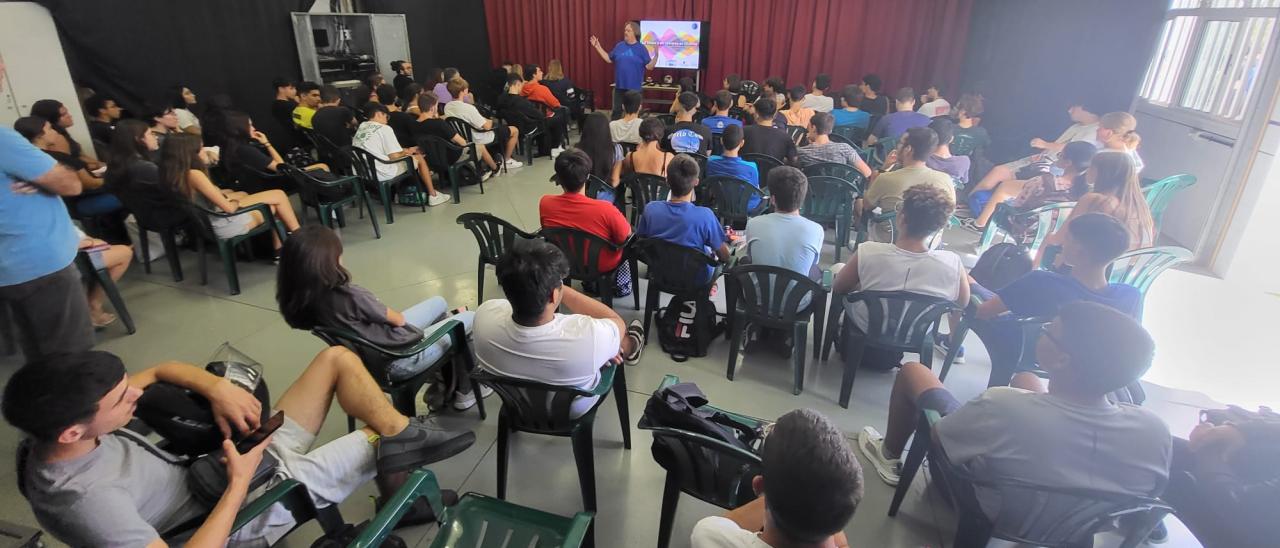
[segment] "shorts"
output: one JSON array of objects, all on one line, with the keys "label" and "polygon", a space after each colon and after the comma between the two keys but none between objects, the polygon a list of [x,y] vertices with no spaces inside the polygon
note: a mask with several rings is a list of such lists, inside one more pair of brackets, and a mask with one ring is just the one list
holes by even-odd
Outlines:
[{"label": "shorts", "polygon": [[925,391],[916,398],[916,406],[922,410],[926,409],[935,411],[944,416],[948,415],[956,411],[963,405],[950,391],[945,388],[937,387]]},{"label": "shorts", "polygon": [[245,234],[253,228],[254,219],[250,214],[246,213],[229,217],[213,216],[209,216],[210,224],[216,237],[223,240],[228,239]]},{"label": "shorts", "polygon": [[[267,451],[280,462],[276,473],[266,484],[253,492],[245,500],[249,502],[287,479],[294,479],[305,485],[317,507],[325,507],[342,502],[376,475],[375,461],[376,457],[375,449],[363,431],[358,430],[314,448],[316,437],[286,415],[283,425],[275,433]],[[292,514],[277,504],[258,518],[241,528],[231,539],[230,546],[268,546],[274,544],[296,526]]]},{"label": "shorts", "polygon": [[16,328],[19,344],[27,361],[32,361],[55,353],[85,351],[91,349],[95,342],[94,330],[90,320],[88,303],[78,267],[73,263],[57,271],[26,282],[0,287],[0,307],[11,307],[12,321],[4,329]]}]

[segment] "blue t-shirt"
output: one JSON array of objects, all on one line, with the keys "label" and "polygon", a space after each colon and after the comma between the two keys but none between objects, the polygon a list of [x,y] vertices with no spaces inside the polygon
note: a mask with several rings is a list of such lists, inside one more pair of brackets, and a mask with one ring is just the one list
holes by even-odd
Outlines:
[{"label": "blue t-shirt", "polygon": [[[657,238],[680,245],[697,249],[712,254],[726,242],[726,235],[715,214],[711,209],[687,202],[653,201],[645,205],[643,213],[636,228],[636,235]],[[709,281],[714,268],[708,267],[702,281]]]},{"label": "blue t-shirt", "polygon": [[646,46],[639,42],[628,44],[624,41],[619,41],[609,55],[615,67],[615,84],[617,90],[641,90],[646,68],[651,59]]},{"label": "blue t-shirt", "polygon": [[1142,295],[1137,288],[1129,285],[1112,283],[1100,292],[1094,292],[1072,277],[1047,270],[1035,270],[1021,277],[996,292],[1012,315],[1019,318],[1056,316],[1062,306],[1071,302],[1088,301],[1106,305],[1131,316],[1136,316]]},{"label": "blue t-shirt", "polygon": [[812,275],[819,260],[824,240],[824,230],[819,224],[798,215],[780,213],[772,213],[748,219],[745,235],[752,264],[781,267],[806,276]]},{"label": "blue t-shirt", "polygon": [[[714,155],[708,159],[706,176],[728,176],[744,180],[757,188],[760,188],[758,168],[755,163],[746,161],[738,157],[729,157]],[[748,203],[748,209],[754,209],[760,203],[760,196],[753,196]]]},{"label": "blue t-shirt", "polygon": [[831,112],[835,126],[853,126],[865,128],[869,125],[870,115],[862,110],[854,111],[850,111],[843,109],[836,109]]},{"label": "blue t-shirt", "polygon": [[716,115],[705,117],[702,121],[703,124],[710,128],[713,134],[720,134],[729,125],[737,125],[742,127],[743,123],[741,120],[727,116]]},{"label": "blue t-shirt", "polygon": [[913,111],[899,111],[887,115],[880,119],[872,133],[879,138],[897,138],[911,128],[928,126],[932,119],[927,116]]},{"label": "blue t-shirt", "polygon": [[31,194],[13,194],[10,187],[14,181],[33,181],[56,167],[55,160],[7,126],[0,129],[0,287],[21,284],[58,271],[68,266],[76,256],[79,239],[61,197],[42,191]]}]

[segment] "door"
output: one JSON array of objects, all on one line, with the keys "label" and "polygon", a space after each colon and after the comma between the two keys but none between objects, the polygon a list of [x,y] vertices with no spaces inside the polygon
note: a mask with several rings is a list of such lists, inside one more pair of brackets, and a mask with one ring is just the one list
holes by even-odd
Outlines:
[{"label": "door", "polygon": [[373,14],[368,15],[372,32],[375,62],[388,83],[392,82],[397,74],[390,69],[390,62],[398,60],[410,60],[409,46],[407,32],[406,19],[403,14]]}]

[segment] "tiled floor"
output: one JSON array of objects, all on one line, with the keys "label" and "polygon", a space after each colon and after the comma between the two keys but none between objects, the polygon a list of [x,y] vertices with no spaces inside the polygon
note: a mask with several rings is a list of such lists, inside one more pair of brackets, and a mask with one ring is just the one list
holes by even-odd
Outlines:
[{"label": "tiled floor", "polygon": [[[623,451],[615,405],[605,404],[596,423],[596,472],[600,512],[595,523],[598,547],[642,547],[655,545],[664,473],[651,459],[649,434],[634,428],[649,394],[667,373],[698,384],[716,405],[768,419],[800,407],[814,408],[831,417],[851,438],[864,424],[883,428],[892,373],[859,372],[849,410],[836,405],[841,362],[809,361],[804,393],[792,396],[789,361],[768,352],[749,355],[732,383],[724,378],[728,344],[715,343],[709,356],[676,364],[653,342],[638,366],[627,369],[633,450]],[[147,276],[136,264],[120,285],[138,325],[138,333],[129,337],[118,324],[100,332],[98,348],[119,354],[133,371],[170,358],[201,364],[225,340],[264,364],[269,385],[278,395],[324,345],[310,334],[290,329],[279,316],[274,300],[274,268],[267,262],[240,265],[243,294],[230,297],[215,257],[211,259],[210,285],[200,287],[193,252],[184,252],[187,281],[174,283],[163,260]],[[538,227],[537,198],[558,189],[548,181],[552,164],[544,157],[532,165],[490,182],[483,196],[474,186],[463,190],[463,204],[438,206],[425,212],[400,207],[396,223],[383,227],[383,238],[375,241],[367,220],[355,220],[342,234],[346,247],[344,261],[358,283],[373,291],[390,306],[402,309],[433,295],[444,295],[452,305],[477,306],[476,243],[454,220],[464,212],[489,212],[530,230]],[[864,501],[846,531],[852,547],[944,546],[949,543],[955,517],[945,503],[918,480],[897,518],[884,515],[893,492],[869,468]],[[513,439],[508,500],[560,514],[572,514],[582,505],[568,439],[520,434]],[[496,411],[481,423],[473,412],[447,417],[452,424],[476,430],[477,443],[464,453],[432,467],[444,487],[495,495]],[[947,384],[962,398],[973,397],[984,387],[988,360],[975,338],[970,340],[968,363],[956,367]],[[672,546],[687,546],[690,528],[699,518],[722,511],[685,495],[676,518]],[[14,486],[12,456],[19,435],[6,425],[0,428],[0,486]],[[36,525],[24,500],[11,488],[0,500],[0,520]],[[371,486],[341,505],[345,519],[358,522],[372,515]],[[436,531],[432,526],[398,531],[410,546],[426,546]],[[1162,405],[1166,391],[1152,388],[1152,407],[1184,417],[1191,409],[1178,404]],[[320,533],[313,524],[290,535],[286,546],[307,546]],[[344,418],[335,405],[321,439],[330,439],[344,432]],[[1169,546],[1196,546],[1179,525]],[[488,297],[498,297],[500,291],[491,269],[485,274]],[[626,298],[614,301],[625,319],[638,315]],[[0,376],[6,379],[17,365],[13,357],[0,359]],[[494,411],[500,404],[496,397],[487,401]],[[965,239],[963,232],[947,238]]]}]

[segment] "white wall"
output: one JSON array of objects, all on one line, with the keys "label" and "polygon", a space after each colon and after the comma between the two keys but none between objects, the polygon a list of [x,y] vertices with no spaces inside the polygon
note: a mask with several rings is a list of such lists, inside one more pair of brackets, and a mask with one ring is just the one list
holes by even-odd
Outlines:
[{"label": "white wall", "polygon": [[1255,157],[1249,176],[1249,186],[1258,189],[1252,203],[1252,209],[1230,262],[1226,275],[1227,281],[1263,291],[1280,294],[1280,163],[1274,160],[1280,153],[1280,101],[1277,102],[1264,133],[1263,140]]},{"label": "white wall", "polygon": [[90,156],[94,153],[86,123],[51,15],[45,8],[31,2],[0,2],[0,53],[6,65],[6,81],[0,92],[0,123],[10,128],[16,119],[28,115],[32,104],[40,99],[54,99],[60,101],[69,109],[75,122],[69,131]]}]

